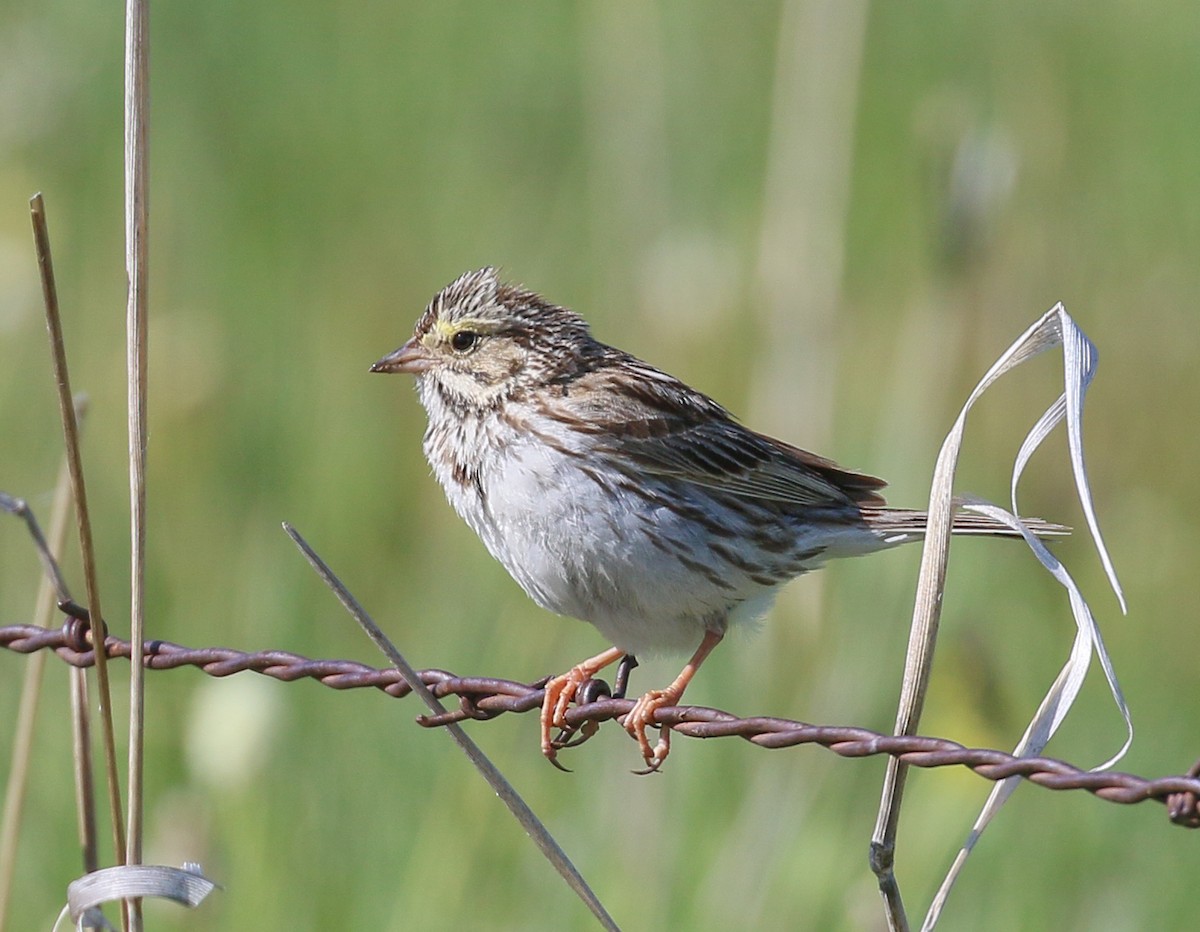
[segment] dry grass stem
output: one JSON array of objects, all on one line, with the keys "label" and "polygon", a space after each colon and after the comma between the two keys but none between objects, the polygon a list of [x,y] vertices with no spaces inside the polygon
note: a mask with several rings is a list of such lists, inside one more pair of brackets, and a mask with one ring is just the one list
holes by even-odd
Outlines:
[{"label": "dry grass stem", "polygon": [[[554,838],[513,787],[469,736],[454,722],[445,726],[455,741],[567,884],[581,899],[605,929],[613,930],[619,929],[603,905]],[[372,641],[396,668],[409,686],[435,715],[447,715],[447,710],[426,686],[419,675],[387,637],[339,579],[293,527],[285,522],[283,528],[317,573]]]},{"label": "dry grass stem", "polygon": [[[64,432],[67,461],[71,478],[89,615],[92,620],[92,641],[102,648],[104,633],[96,570],[95,555],[80,448],[78,423],[72,397],[43,199],[38,193],[31,199],[31,213],[60,409]],[[125,838],[117,769],[110,686],[105,651],[98,648],[96,670],[99,693],[98,701],[105,758],[109,807],[114,841],[114,854],[120,864],[124,862]]]},{"label": "dry grass stem", "polygon": [[[145,461],[147,441],[147,356],[148,278],[147,251],[148,215],[148,3],[144,0],[126,0],[125,95],[125,178],[126,256],[128,283],[127,327],[129,454],[131,514],[131,640],[136,650],[131,662],[128,785],[129,798],[126,863],[142,863],[144,742],[144,672],[142,650],[145,638],[144,588],[146,529]],[[128,899],[129,925],[135,932],[143,927],[139,899]]]}]

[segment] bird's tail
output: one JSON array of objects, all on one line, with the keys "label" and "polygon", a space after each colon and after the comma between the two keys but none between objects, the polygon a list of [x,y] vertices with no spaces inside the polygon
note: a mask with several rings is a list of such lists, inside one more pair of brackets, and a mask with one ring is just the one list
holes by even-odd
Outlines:
[{"label": "bird's tail", "polygon": [[[887,539],[889,543],[901,543],[924,538],[927,522],[927,512],[913,509],[895,508],[887,506],[877,507],[861,507],[862,516],[869,528]],[[974,512],[959,511],[953,517],[952,534],[1021,538],[1020,534],[1001,522]],[[1041,538],[1054,538],[1070,535],[1071,527],[1036,518],[1022,517],[1023,521],[1035,535]]]}]

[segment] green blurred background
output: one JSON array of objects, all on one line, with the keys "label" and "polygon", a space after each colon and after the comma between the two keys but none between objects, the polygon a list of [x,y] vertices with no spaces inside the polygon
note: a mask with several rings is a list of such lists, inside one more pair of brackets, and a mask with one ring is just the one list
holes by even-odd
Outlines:
[{"label": "green blurred background", "polygon": [[[1196,673],[1197,443],[1200,256],[1200,20],[1190,2],[653,3],[242,3],[156,4],[152,18],[151,402],[148,595],[153,638],[380,661],[279,529],[288,519],[306,535],[417,665],[532,680],[603,649],[595,631],[536,609],[447,507],[419,452],[424,416],[405,381],[367,375],[368,365],[403,341],[430,295],[460,272],[486,263],[589,316],[597,334],[678,374],[763,429],[890,479],[894,503],[922,505],[937,446],[975,380],[1018,333],[1060,298],[1099,346],[1103,363],[1090,400],[1086,440],[1098,508],[1132,611],[1123,619],[1083,536],[1057,547],[1093,603],[1133,709],[1139,737],[1123,768],[1150,775],[1182,772],[1198,754]],[[590,929],[593,923],[445,736],[414,726],[415,702],[183,670],[149,675],[147,860],[198,860],[225,888],[196,913],[151,905],[148,927],[199,929]],[[662,775],[635,778],[636,747],[612,725],[555,771],[538,755],[535,719],[513,716],[469,729],[542,816],[625,929],[882,928],[866,854],[884,761],[846,761],[815,749],[766,752],[736,741],[678,742]],[[107,616],[121,630],[128,607],[120,10],[115,4],[7,0],[0,20],[0,489],[27,497],[45,520],[62,447],[25,204],[35,190],[46,197],[75,386],[92,397],[85,456]],[[979,847],[945,913],[945,929],[1169,929],[1195,926],[1196,836],[1170,826],[1157,803],[1127,808],[1023,786]],[[688,698],[738,712],[891,728],[919,550],[910,549],[837,566],[793,585],[757,637],[732,639],[707,665]],[[1062,593],[1017,546],[971,541],[956,545],[926,731],[983,746],[1011,747],[1065,657],[1073,631]],[[64,667],[49,664],[10,928],[48,928],[78,870]],[[917,921],[989,787],[967,772],[920,772],[911,777],[898,854],[898,877]],[[1057,361],[1042,360],[1001,384],[972,418],[959,487],[1002,501],[1020,437],[1057,391]],[[1089,766],[1119,747],[1123,729],[1097,674],[1051,752]],[[40,570],[23,529],[0,523],[0,625],[29,620]],[[1079,526],[1060,432],[1027,480],[1024,509]],[[0,653],[0,760],[7,761],[24,658]],[[661,685],[679,662],[645,662],[634,684]],[[73,547],[69,578],[83,591]]]}]

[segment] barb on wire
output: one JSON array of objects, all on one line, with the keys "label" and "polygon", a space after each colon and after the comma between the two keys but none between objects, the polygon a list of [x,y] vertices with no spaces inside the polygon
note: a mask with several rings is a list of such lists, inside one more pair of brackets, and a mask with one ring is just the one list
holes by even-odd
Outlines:
[{"label": "barb on wire", "polygon": [[49,547],[33,512],[28,506],[25,500],[0,491],[0,509],[7,512],[24,521],[34,544],[44,570],[54,589],[59,601],[69,601],[71,597],[60,568]]},{"label": "barb on wire", "polygon": [[[992,782],[1016,776],[1051,790],[1085,790],[1106,801],[1127,805],[1153,799],[1166,804],[1171,823],[1200,829],[1200,760],[1184,775],[1150,779],[1116,771],[1087,771],[1053,758],[1015,757],[1000,750],[972,748],[937,737],[885,735],[860,727],[820,725],[768,716],[742,718],[720,710],[696,706],[659,708],[655,722],[687,737],[705,738],[737,736],[765,749],[817,744],[847,759],[885,754],[917,767],[965,766]],[[412,692],[395,668],[380,669],[349,660],[311,659],[285,651],[245,652],[221,647],[193,648],[154,639],[144,646],[145,667],[154,670],[192,666],[211,676],[221,677],[248,670],[286,682],[310,678],[334,689],[376,688],[398,699]],[[431,727],[469,719],[488,720],[506,712],[525,712],[541,708],[542,686],[489,677],[460,677],[443,669],[418,670],[419,677],[437,697],[458,696],[460,708],[438,716],[423,716],[417,721]],[[50,649],[73,667],[94,664],[94,653],[83,636],[82,623],[70,621],[59,630],[28,625],[0,626],[0,646],[20,654]],[[632,709],[633,700],[609,697],[599,688],[599,698],[567,712],[568,727],[578,729],[586,722],[602,723],[622,717]],[[105,653],[111,659],[129,659],[132,645],[112,636],[105,638]]]}]

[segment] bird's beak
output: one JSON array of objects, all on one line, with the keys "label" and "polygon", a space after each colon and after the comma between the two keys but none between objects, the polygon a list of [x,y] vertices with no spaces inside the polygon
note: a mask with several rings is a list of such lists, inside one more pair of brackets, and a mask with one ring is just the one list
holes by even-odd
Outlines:
[{"label": "bird's beak", "polygon": [[370,371],[382,373],[404,373],[418,375],[427,371],[433,364],[433,360],[424,346],[420,341],[414,338],[395,351],[383,357],[370,367]]}]

